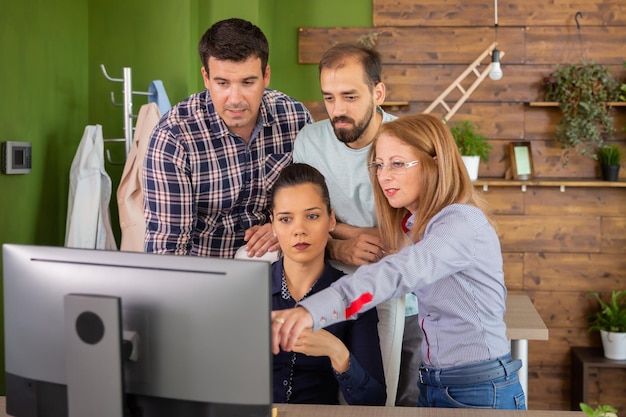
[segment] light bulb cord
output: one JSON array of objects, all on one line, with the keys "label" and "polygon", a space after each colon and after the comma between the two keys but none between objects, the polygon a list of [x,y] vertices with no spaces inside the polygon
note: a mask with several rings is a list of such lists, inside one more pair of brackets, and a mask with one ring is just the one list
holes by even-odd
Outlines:
[{"label": "light bulb cord", "polygon": [[502,78],[502,71],[500,65],[500,53],[497,48],[498,42],[498,7],[497,0],[494,0],[494,23],[495,41],[495,45],[492,51],[491,68],[489,73],[489,77],[493,80],[498,80]]},{"label": "light bulb cord", "polygon": [[497,48],[498,34],[498,25],[499,27],[498,20],[498,0],[494,0],[494,20],[495,40],[496,46]]}]

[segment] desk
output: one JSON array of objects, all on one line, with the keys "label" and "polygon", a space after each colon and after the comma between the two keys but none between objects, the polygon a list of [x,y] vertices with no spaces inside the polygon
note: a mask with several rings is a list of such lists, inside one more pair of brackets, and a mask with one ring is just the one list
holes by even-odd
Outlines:
[{"label": "desk", "polygon": [[504,319],[507,326],[507,337],[511,342],[511,352],[513,359],[522,359],[522,367],[519,371],[519,378],[528,402],[528,340],[548,340],[548,329],[538,313],[528,295],[508,295],[506,302],[506,311]]},{"label": "desk", "polygon": [[[278,410],[278,417],[397,417],[512,417],[584,417],[581,411],[547,411],[539,410],[517,411],[473,409],[449,409],[401,407],[384,407],[305,405],[284,404],[276,404],[275,406]],[[5,397],[1,396],[0,401],[0,417],[9,417],[6,413]]]},{"label": "desk", "polygon": [[579,411],[557,411],[535,410],[522,411],[483,409],[451,409],[437,408],[391,407],[353,406],[340,406],[277,404],[278,417],[396,417],[522,417],[583,417],[583,413]]}]

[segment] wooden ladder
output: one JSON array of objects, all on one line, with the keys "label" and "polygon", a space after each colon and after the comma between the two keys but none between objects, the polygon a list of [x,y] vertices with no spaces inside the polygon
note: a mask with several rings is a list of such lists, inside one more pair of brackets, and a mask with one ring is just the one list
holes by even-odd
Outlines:
[{"label": "wooden ladder", "polygon": [[[491,61],[481,73],[478,68],[487,55],[489,55],[496,47],[498,43],[494,42],[483,52],[479,55],[477,59],[468,66],[459,77],[448,86],[445,91],[438,96],[422,113],[429,113],[440,104],[447,112],[443,119],[447,122],[457,111],[486,77],[490,72],[492,65]],[[459,100],[451,107],[444,101],[447,97],[454,89],[458,89],[462,94]],[[466,91],[461,84],[470,74],[474,74],[477,78]],[[504,57],[504,52],[500,50],[500,57]]]}]

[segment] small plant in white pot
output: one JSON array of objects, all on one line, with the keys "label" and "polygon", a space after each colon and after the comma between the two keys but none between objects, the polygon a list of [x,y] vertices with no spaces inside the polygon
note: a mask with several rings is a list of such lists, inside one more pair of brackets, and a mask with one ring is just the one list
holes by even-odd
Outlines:
[{"label": "small plant in white pot", "polygon": [[588,332],[598,331],[601,333],[602,343],[604,351],[604,356],[609,359],[618,360],[626,360],[626,290],[614,290],[611,294],[610,300],[606,303],[597,291],[591,291],[587,292],[587,296],[592,296],[599,302],[600,310],[593,313],[589,316],[590,324]]},{"label": "small plant in white pot", "polygon": [[492,147],[489,143],[486,137],[478,133],[473,122],[469,120],[464,120],[453,124],[450,129],[460,153],[468,171],[471,181],[477,180],[480,160],[487,161]]}]

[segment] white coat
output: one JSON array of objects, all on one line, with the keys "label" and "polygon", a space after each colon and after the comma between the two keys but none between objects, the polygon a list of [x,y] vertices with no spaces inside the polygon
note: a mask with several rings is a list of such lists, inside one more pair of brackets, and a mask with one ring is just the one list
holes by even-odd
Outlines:
[{"label": "white coat", "polygon": [[90,125],[85,128],[84,133],[72,163],[70,171],[70,183],[65,243],[66,247],[116,250],[117,246],[113,235],[110,220],[109,204],[112,190],[111,180],[104,167],[104,145],[101,125]]}]

